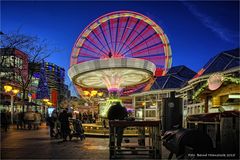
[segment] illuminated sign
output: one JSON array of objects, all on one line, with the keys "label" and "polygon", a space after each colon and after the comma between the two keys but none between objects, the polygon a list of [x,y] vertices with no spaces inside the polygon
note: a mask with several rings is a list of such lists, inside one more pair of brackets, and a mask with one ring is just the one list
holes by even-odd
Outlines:
[{"label": "illuminated sign", "polygon": [[230,97],[228,98],[234,98],[232,99],[236,98],[234,99],[240,99],[240,94],[233,94],[228,96]]}]

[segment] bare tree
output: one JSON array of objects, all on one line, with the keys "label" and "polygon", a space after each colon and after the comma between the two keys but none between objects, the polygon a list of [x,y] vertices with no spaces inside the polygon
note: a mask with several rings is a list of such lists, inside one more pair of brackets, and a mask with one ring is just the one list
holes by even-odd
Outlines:
[{"label": "bare tree", "polygon": [[[0,66],[4,66],[4,64],[7,59],[7,57],[11,55],[15,49],[19,50],[27,54],[28,58],[28,67],[15,67],[14,65],[14,71],[15,73],[18,77],[18,85],[22,93],[22,100],[23,102],[29,90],[29,87],[32,82],[33,76],[36,71],[36,64],[40,63],[45,59],[51,55],[51,53],[56,49],[50,49],[46,40],[41,40],[39,37],[35,36],[31,36],[23,34],[18,31],[12,33],[6,34],[2,32],[0,32],[1,40],[0,45],[1,49],[0,56]],[[7,67],[2,67],[1,71],[2,70]],[[24,104],[23,107],[24,109]]]}]

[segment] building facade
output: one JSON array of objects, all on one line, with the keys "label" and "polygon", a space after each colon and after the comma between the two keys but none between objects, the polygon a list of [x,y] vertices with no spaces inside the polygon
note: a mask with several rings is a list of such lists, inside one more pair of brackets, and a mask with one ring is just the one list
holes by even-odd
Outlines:
[{"label": "building facade", "polygon": [[[64,84],[65,80],[65,69],[52,63],[46,62],[43,63],[45,64],[35,64],[35,68],[36,72],[34,75],[34,78],[40,78],[40,69],[42,66],[43,65],[46,77],[47,85],[49,89],[49,93],[50,101],[52,104],[52,106],[57,107],[60,103],[63,100],[70,97],[70,92],[67,85]],[[33,93],[34,96],[32,97],[36,97],[35,94],[37,93]],[[37,86],[36,83],[35,86]]]},{"label": "building facade", "polygon": [[186,126],[186,120],[187,116],[192,115],[207,113],[218,113],[222,110],[240,110],[240,105],[236,105],[238,100],[238,104],[240,104],[239,100],[240,88],[240,71],[239,67],[240,63],[239,53],[239,49],[232,49],[234,50],[225,51],[218,54],[209,60],[209,62],[205,64],[203,68],[197,73],[193,79],[189,80],[185,87],[184,87],[179,90],[179,94],[183,101],[183,120],[185,128]]},{"label": "building facade", "polygon": [[[150,87],[150,90],[145,92],[133,94],[131,95],[133,98],[133,105],[135,109],[135,115],[136,119],[149,120],[160,120],[163,114],[164,100],[171,97],[171,93],[177,93],[178,90],[183,86],[184,86],[187,81],[193,77],[196,73],[190,69],[185,66],[181,65],[182,66],[177,66],[170,68],[166,75],[161,77],[157,77]],[[178,96],[177,94],[176,97]]]},{"label": "building facade", "polygon": [[10,95],[5,92],[4,87],[5,85],[9,85],[16,89],[20,90],[19,94],[17,95],[16,95],[15,99],[21,99],[21,86],[28,77],[28,55],[25,53],[17,49],[11,48],[1,48],[0,51],[0,90],[1,98],[0,96],[1,107],[10,105]]}]

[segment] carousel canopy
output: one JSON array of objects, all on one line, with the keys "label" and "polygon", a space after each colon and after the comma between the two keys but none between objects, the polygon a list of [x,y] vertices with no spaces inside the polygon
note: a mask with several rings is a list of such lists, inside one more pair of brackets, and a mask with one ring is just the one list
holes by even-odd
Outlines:
[{"label": "carousel canopy", "polygon": [[170,68],[166,75],[167,76],[157,77],[157,78],[151,88],[151,90],[168,89],[180,88],[181,87],[196,74],[196,73],[187,67],[183,65],[179,65],[181,66],[177,66]]},{"label": "carousel canopy", "polygon": [[240,63],[240,55],[239,48],[237,48],[232,50],[222,52],[211,58],[198,73],[194,78],[196,78],[200,76],[205,75],[212,73],[222,71],[220,72],[228,70],[232,68],[239,67]]}]

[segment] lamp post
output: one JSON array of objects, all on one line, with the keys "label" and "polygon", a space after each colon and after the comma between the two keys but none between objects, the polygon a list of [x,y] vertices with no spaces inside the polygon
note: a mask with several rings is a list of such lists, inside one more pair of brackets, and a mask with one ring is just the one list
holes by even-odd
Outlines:
[{"label": "lamp post", "polygon": [[13,88],[13,87],[9,85],[5,85],[4,88],[5,92],[9,94],[11,98],[11,122],[13,125],[13,116],[14,108],[13,104],[14,100],[14,96],[19,93],[19,89]]},{"label": "lamp post", "polygon": [[45,99],[42,99],[44,105],[45,111],[45,117],[47,117],[48,113],[48,107],[52,105],[54,103],[50,102],[51,101],[47,98],[43,98]]}]

